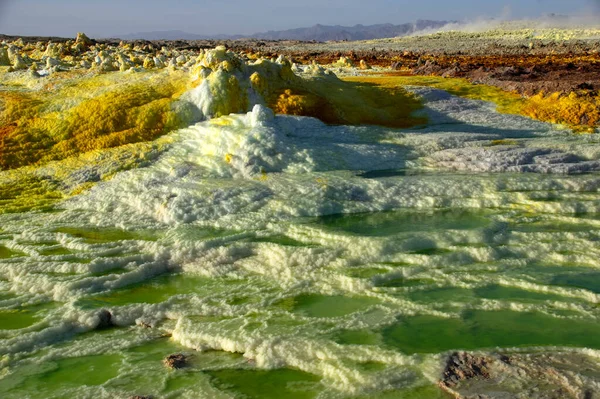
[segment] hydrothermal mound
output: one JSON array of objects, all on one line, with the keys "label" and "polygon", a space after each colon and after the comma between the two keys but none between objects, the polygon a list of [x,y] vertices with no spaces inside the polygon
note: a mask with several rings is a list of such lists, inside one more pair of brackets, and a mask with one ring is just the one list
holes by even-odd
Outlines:
[{"label": "hydrothermal mound", "polygon": [[223,47],[202,51],[95,44],[80,34],[78,41],[60,46],[12,43],[4,51],[9,64],[1,74],[0,190],[0,394],[3,398],[130,397],[372,398],[519,397],[593,397],[600,389],[599,314],[600,144],[599,135],[574,132],[570,123],[552,124],[546,116],[525,112],[533,101],[491,86],[473,85],[465,80],[393,74],[342,58],[332,69],[228,51]]}]

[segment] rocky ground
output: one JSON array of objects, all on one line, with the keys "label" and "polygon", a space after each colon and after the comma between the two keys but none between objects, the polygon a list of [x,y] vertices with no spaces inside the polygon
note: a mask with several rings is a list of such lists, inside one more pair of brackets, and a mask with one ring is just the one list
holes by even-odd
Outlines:
[{"label": "rocky ground", "polygon": [[447,364],[439,384],[441,388],[457,398],[472,399],[527,399],[591,399],[600,398],[600,387],[598,383],[600,369],[597,359],[584,353],[514,353],[508,354],[455,352],[448,357]]},{"label": "rocky ground", "polygon": [[[524,30],[504,34],[494,31],[483,34],[474,34],[451,32],[419,37],[411,37],[354,42],[318,42],[239,40],[206,40],[148,41],[140,40],[124,42],[118,39],[91,40],[90,43],[106,47],[129,46],[153,58],[163,49],[191,53],[222,45],[234,51],[270,58],[284,55],[297,64],[306,64],[314,61],[323,65],[335,63],[342,56],[358,65],[361,59],[369,65],[418,74],[465,78],[474,83],[490,85],[528,96],[541,92],[550,93],[569,93],[573,91],[597,91],[600,86],[600,31],[583,31],[548,30],[534,33]],[[50,42],[67,47],[74,44],[73,39],[50,37],[18,37],[0,35],[0,41],[10,42],[20,39],[27,46],[45,47],[45,43]]]}]

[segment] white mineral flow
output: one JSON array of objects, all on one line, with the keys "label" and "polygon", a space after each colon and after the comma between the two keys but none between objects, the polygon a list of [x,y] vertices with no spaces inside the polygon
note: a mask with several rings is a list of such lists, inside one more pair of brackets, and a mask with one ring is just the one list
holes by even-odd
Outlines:
[{"label": "white mineral flow", "polygon": [[[50,211],[0,215],[0,311],[6,323],[0,327],[0,398],[126,397],[137,395],[198,398],[265,397],[281,398],[412,397],[442,397],[437,385],[447,353],[459,349],[577,356],[597,359],[600,286],[600,174],[600,143],[596,135],[574,135],[548,124],[497,113],[491,104],[454,97],[436,89],[412,88],[423,99],[430,124],[416,129],[397,130],[370,126],[332,126],[308,117],[277,116],[258,101],[249,101],[244,112],[207,120],[169,134],[169,149],[143,168],[121,172],[84,193],[63,202]],[[226,68],[211,72],[186,98],[206,116],[225,112],[218,89]],[[568,388],[577,393],[599,381],[590,372],[574,369]],[[178,351],[189,356],[188,368],[167,371],[160,360]],[[514,377],[515,386],[525,389],[532,376]],[[205,57],[206,68],[228,60],[213,60]]]}]

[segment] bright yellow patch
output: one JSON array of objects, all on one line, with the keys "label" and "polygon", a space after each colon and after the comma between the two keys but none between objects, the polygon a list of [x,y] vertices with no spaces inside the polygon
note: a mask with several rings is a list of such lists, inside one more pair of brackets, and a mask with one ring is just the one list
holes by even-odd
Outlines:
[{"label": "bright yellow patch", "polygon": [[559,93],[555,93],[548,95],[541,93],[528,99],[523,109],[524,114],[533,118],[550,122],[569,125],[579,132],[594,132],[595,128],[600,124],[600,97],[586,93],[582,94],[574,93],[567,95],[563,95]]},{"label": "bright yellow patch", "polygon": [[275,105],[274,106],[274,110],[276,113],[292,115],[318,115],[321,107],[325,106],[325,101],[313,94],[308,93],[302,94],[293,94],[292,90],[288,89],[279,96]]},{"label": "bright yellow patch", "polygon": [[454,78],[446,78],[431,76],[374,76],[364,76],[343,78],[345,80],[355,82],[366,82],[380,85],[384,87],[404,86],[409,85],[433,87],[444,90],[454,95],[470,99],[487,101],[495,103],[498,107],[498,111],[505,113],[521,114],[522,107],[525,101],[523,97],[515,93],[505,91],[497,87],[482,85],[474,85],[464,79]]},{"label": "bright yellow patch", "polygon": [[115,147],[126,144],[151,140],[186,123],[170,108],[174,100],[185,91],[188,79],[184,73],[162,73],[139,74],[75,75],[68,79],[60,74],[52,75],[43,90],[8,90],[0,92],[0,169],[9,169],[61,159],[98,149]]},{"label": "bright yellow patch", "polygon": [[97,150],[62,160],[48,163],[42,170],[32,166],[0,172],[0,214],[5,213],[22,212],[30,210],[46,210],[62,199],[79,194],[91,188],[96,183],[81,179],[81,171],[89,169],[89,165],[94,165],[100,180],[108,180],[117,172],[134,168],[140,166],[166,149],[169,143],[168,136],[154,141],[126,145],[116,148]]},{"label": "bright yellow patch", "polygon": [[372,75],[368,76],[350,77],[343,79],[350,82],[362,82],[375,84],[387,87],[411,85],[432,87],[444,90],[454,95],[470,99],[487,101],[496,103],[498,112],[526,116],[546,122],[566,125],[578,132],[591,131],[600,124],[600,98],[597,94],[589,93],[564,95],[557,93],[547,95],[543,93],[527,98],[513,92],[508,92],[496,87],[472,84],[464,79],[429,76],[394,76]]},{"label": "bright yellow patch", "polygon": [[289,83],[288,87],[275,90],[267,99],[268,105],[278,113],[315,117],[327,123],[334,124],[365,125],[377,125],[398,128],[406,128],[426,123],[426,119],[413,116],[413,112],[421,108],[421,103],[417,98],[399,86],[384,86],[369,82],[353,82],[340,80],[336,78],[315,78]]}]

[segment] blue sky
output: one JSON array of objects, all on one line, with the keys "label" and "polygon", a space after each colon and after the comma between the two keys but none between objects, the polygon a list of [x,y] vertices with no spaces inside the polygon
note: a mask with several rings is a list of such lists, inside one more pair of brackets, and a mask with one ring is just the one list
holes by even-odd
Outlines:
[{"label": "blue sky", "polygon": [[343,25],[411,22],[417,19],[453,20],[470,20],[479,18],[502,17],[520,18],[527,17],[537,17],[547,13],[570,14],[583,14],[592,9],[592,3],[600,4],[600,0],[365,0],[299,0],[295,2],[280,0],[111,0],[0,0],[0,33],[22,35],[41,35],[74,36],[76,32],[83,31],[93,37],[113,37],[123,34],[145,31],[180,30],[200,34],[247,34],[265,31],[311,26],[317,23],[331,25]]}]

